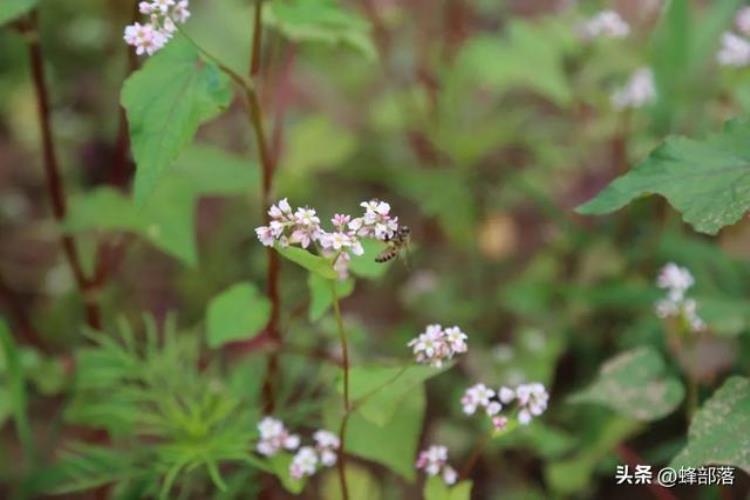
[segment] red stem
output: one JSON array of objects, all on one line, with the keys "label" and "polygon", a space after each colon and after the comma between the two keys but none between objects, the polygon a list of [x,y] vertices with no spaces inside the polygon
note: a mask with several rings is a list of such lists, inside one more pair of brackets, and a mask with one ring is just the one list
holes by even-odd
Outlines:
[{"label": "red stem", "polygon": [[[38,35],[38,14],[36,10],[31,13],[32,34],[28,39],[28,45],[32,74],[36,96],[42,140],[45,174],[48,192],[52,205],[54,216],[58,223],[64,220],[67,210],[66,199],[55,148],[52,136],[49,97],[44,70],[44,61]],[[93,300],[91,296],[92,287],[84,272],[78,252],[73,237],[62,232],[61,243],[78,288],[84,299],[87,322],[93,329],[101,329],[101,319],[99,307]]]}]

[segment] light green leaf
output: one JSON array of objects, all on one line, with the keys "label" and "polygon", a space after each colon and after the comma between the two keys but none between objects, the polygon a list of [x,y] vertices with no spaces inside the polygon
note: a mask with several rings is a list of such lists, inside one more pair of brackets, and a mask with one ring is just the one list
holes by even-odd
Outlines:
[{"label": "light green leaf", "polygon": [[305,481],[292,478],[289,473],[289,466],[293,458],[291,454],[282,452],[269,458],[268,460],[271,467],[271,472],[276,475],[286,490],[295,495],[300,494],[305,485]]},{"label": "light green leaf", "polygon": [[362,255],[353,255],[348,267],[352,273],[360,277],[374,279],[383,276],[390,266],[391,262],[383,263],[379,263],[375,261],[375,257],[387,247],[382,242],[372,239],[363,239],[361,241],[364,251]]},{"label": "light green leaf", "polygon": [[259,182],[259,172],[256,164],[232,155],[212,146],[202,145],[192,145],[186,149],[172,168],[173,175],[167,176],[156,187],[153,194],[141,207],[115,189],[103,187],[71,197],[68,213],[62,227],[64,231],[81,232],[100,230],[120,230],[138,233],[164,251],[183,261],[186,265],[195,265],[197,261],[194,232],[194,216],[195,202],[203,195],[231,195],[254,191]]},{"label": "light green leaf", "polygon": [[459,56],[459,64],[467,74],[473,74],[482,85],[502,91],[514,89],[529,89],[535,91],[559,104],[567,104],[571,99],[571,91],[563,67],[565,54],[572,44],[573,34],[569,27],[552,18],[534,22],[518,21],[511,22],[507,29],[507,35],[503,38],[491,36],[477,36],[468,42]]},{"label": "light green leaf", "polygon": [[8,380],[8,393],[10,406],[19,440],[23,448],[27,460],[33,460],[34,447],[32,434],[27,412],[27,394],[26,383],[17,346],[5,321],[0,316],[0,353],[3,357]]},{"label": "light green leaf", "polygon": [[646,195],[659,194],[665,197],[674,208],[682,213],[682,218],[700,232],[715,234],[723,227],[734,223],[741,219],[750,208],[750,129],[746,123],[738,121],[728,122],[724,130],[703,140],[695,140],[682,137],[669,138],[644,161],[626,174],[616,179],[593,199],[576,209],[581,214],[605,214],[621,208],[636,198]]},{"label": "light green leaf", "polygon": [[[345,471],[347,482],[348,491],[350,498],[360,500],[383,500],[384,498],[380,478],[366,468],[348,462]],[[341,490],[337,470],[330,470],[323,478],[322,485],[322,498],[329,500],[342,500]]]},{"label": "light green leaf", "polygon": [[313,254],[307,250],[297,247],[290,246],[284,248],[276,246],[276,250],[285,258],[314,273],[325,279],[332,280],[338,279],[338,275],[332,266],[332,263],[327,259]]},{"label": "light green leaf", "polygon": [[680,403],[684,396],[684,389],[679,379],[668,374],[664,361],[657,351],[649,347],[642,347],[623,353],[608,361],[601,367],[598,378],[592,385],[571,397],[571,402],[579,403],[584,402],[601,404],[625,416],[642,421],[657,420],[671,413]]},{"label": "light green leaf", "polygon": [[344,9],[337,0],[276,0],[270,3],[264,14],[263,19],[266,25],[277,30],[292,41],[324,43],[332,45],[346,45],[356,50],[369,59],[375,59],[377,52],[369,34],[370,26],[368,22],[354,13]]},{"label": "light green leaf", "polygon": [[[422,428],[426,399],[423,387],[416,387],[410,393],[409,397],[404,398],[389,422],[383,426],[378,426],[355,411],[349,419],[346,436],[346,449],[348,453],[382,464],[409,481],[413,481],[416,477],[414,466],[419,438]],[[338,428],[340,416],[331,418],[327,421],[328,428]]]},{"label": "light green leaf", "polygon": [[472,481],[463,481],[451,486],[447,486],[440,476],[431,476],[426,480],[424,490],[424,500],[471,500]]},{"label": "light green leaf", "polygon": [[356,148],[356,137],[349,129],[337,125],[331,119],[324,115],[315,115],[303,119],[293,124],[288,131],[285,143],[285,155],[282,161],[285,169],[292,175],[300,176],[313,171],[335,167],[350,158]]},{"label": "light green leaf", "polygon": [[184,39],[177,37],[144,65],[142,69],[132,74],[124,84],[121,101],[127,111],[133,152],[137,165],[134,190],[137,202],[142,203],[151,195],[163,175],[178,157],[183,148],[190,144],[199,126],[217,115],[228,106],[232,96],[229,78],[213,63],[202,59],[196,49]]},{"label": "light green leaf", "polygon": [[703,405],[695,415],[690,425],[687,445],[672,461],[671,467],[695,467],[712,464],[736,466],[750,474],[750,378],[735,376],[728,379]]},{"label": "light green leaf", "polygon": [[[428,379],[437,375],[448,369],[451,365],[445,365],[441,368],[414,364],[401,367],[371,365],[352,367],[349,376],[350,397],[358,411],[364,418],[377,425],[382,426],[390,422],[400,405]],[[343,393],[343,383],[340,379],[338,386],[339,393]]]},{"label": "light green leaf", "polygon": [[3,0],[0,4],[0,26],[14,20],[32,10],[39,2],[39,0]]},{"label": "light green leaf", "polygon": [[353,279],[349,279],[342,281],[336,281],[325,279],[315,273],[309,273],[307,282],[310,293],[310,301],[308,317],[312,321],[317,321],[326,313],[333,303],[334,294],[331,288],[333,282],[336,288],[336,296],[340,299],[347,297],[353,292],[355,283]]},{"label": "light green leaf", "polygon": [[213,299],[208,307],[206,320],[207,326],[207,342],[210,347],[217,348],[229,342],[250,339],[257,335],[267,323],[271,313],[271,304],[265,296],[261,295],[255,286],[250,283],[239,283],[226,290]]}]

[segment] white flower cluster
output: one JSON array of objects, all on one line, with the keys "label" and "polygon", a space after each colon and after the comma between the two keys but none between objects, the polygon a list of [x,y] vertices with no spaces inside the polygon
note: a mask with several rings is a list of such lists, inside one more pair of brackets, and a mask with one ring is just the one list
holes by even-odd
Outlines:
[{"label": "white flower cluster", "polygon": [[412,349],[418,363],[429,364],[436,367],[441,367],[444,361],[452,359],[457,354],[466,352],[468,348],[466,343],[467,335],[457,326],[450,327],[444,329],[440,324],[433,324],[427,326],[424,332],[412,340],[406,345]]},{"label": "white flower cluster", "polygon": [[734,33],[730,31],[723,33],[721,41],[721,46],[716,55],[717,62],[722,66],[743,67],[750,65],[750,41],[745,37],[750,35],[750,7],[744,7],[738,11],[735,20],[736,25],[740,35]]},{"label": "white flower cluster", "polygon": [[597,38],[626,38],[630,33],[630,27],[626,21],[615,11],[609,10],[605,10],[598,13],[583,24],[580,28],[580,32],[584,39],[591,40]]},{"label": "white flower cluster", "polygon": [[427,475],[432,476],[442,475],[443,481],[448,485],[451,485],[455,483],[458,477],[457,473],[454,468],[447,464],[448,457],[447,448],[443,446],[432,445],[426,450],[421,451],[416,462],[416,468],[419,470],[424,470]]},{"label": "white flower cluster", "polygon": [[259,453],[265,456],[273,456],[283,449],[290,450],[296,449],[300,443],[300,437],[289,433],[282,421],[271,417],[264,417],[257,426],[260,434],[260,438],[256,448]]},{"label": "white flower cluster", "polygon": [[697,315],[697,304],[695,300],[686,297],[687,290],[694,285],[695,281],[689,270],[674,263],[669,263],[662,268],[657,279],[657,287],[667,290],[667,296],[656,303],[656,314],[661,318],[667,318],[674,317],[683,319],[691,330],[695,332],[703,331],[706,327],[705,322]]},{"label": "white flower cluster", "polygon": [[359,204],[366,210],[361,217],[353,218],[349,215],[337,214],[330,220],[335,229],[330,232],[323,230],[315,209],[299,207],[294,211],[286,198],[271,206],[268,212],[271,220],[268,226],[261,226],[255,229],[259,241],[265,246],[270,247],[277,243],[282,247],[298,245],[306,249],[312,245],[320,248],[322,254],[326,256],[338,255],[334,267],[342,279],[348,275],[348,265],[352,255],[362,255],[364,251],[360,238],[370,238],[385,241],[393,237],[398,229],[398,218],[390,215],[390,205],[377,199]]},{"label": "white flower cluster", "polygon": [[612,104],[616,109],[620,110],[628,108],[639,108],[652,102],[656,97],[656,89],[653,74],[650,68],[643,67],[636,70],[625,85],[613,93],[611,97]]},{"label": "white flower cluster", "polygon": [[304,446],[295,454],[289,467],[290,476],[296,479],[300,479],[306,476],[311,476],[316,473],[319,465],[327,467],[331,467],[336,464],[337,458],[337,451],[340,446],[340,440],[336,435],[328,431],[323,430],[319,430],[314,433],[313,438],[316,442],[315,446]]},{"label": "white flower cluster", "polygon": [[147,54],[152,55],[163,47],[172,37],[177,29],[177,24],[184,24],[190,16],[188,0],[153,0],[139,2],[139,13],[149,16],[149,22],[142,24],[137,22],[125,28],[124,37],[127,44],[135,47],[137,55]]},{"label": "white flower cluster", "polygon": [[514,390],[503,385],[497,392],[491,389],[484,384],[480,383],[467,389],[461,400],[464,413],[468,415],[474,415],[478,408],[482,408],[488,416],[492,418],[493,426],[499,430],[504,428],[508,422],[508,418],[499,413],[508,408],[514,401],[517,412],[517,417],[520,424],[525,425],[529,423],[533,417],[541,415],[547,408],[549,396],[543,384],[539,383],[531,383],[518,385]]}]

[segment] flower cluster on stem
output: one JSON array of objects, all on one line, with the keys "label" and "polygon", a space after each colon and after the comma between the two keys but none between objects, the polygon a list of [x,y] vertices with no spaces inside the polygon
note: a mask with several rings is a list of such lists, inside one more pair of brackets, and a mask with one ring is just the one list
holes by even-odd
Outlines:
[{"label": "flower cluster on stem", "polygon": [[260,438],[255,449],[262,455],[271,457],[283,450],[293,450],[297,449],[300,443],[300,439],[298,435],[290,434],[281,420],[276,419],[272,417],[264,417],[259,423],[257,427],[260,434]]},{"label": "flower cluster on stem", "polygon": [[177,30],[177,25],[185,23],[190,16],[188,0],[153,0],[139,2],[139,12],[148,17],[149,21],[143,24],[137,22],[126,27],[124,33],[124,39],[127,44],[134,47],[138,55],[152,55],[165,46]]},{"label": "flower cluster on stem", "polygon": [[584,23],[580,28],[580,32],[582,37],[587,40],[592,40],[598,38],[612,38],[617,39],[627,37],[630,33],[630,27],[626,21],[615,11],[611,10],[605,10],[598,13]]},{"label": "flower cluster on stem", "polygon": [[458,476],[456,470],[448,464],[448,449],[444,446],[434,445],[420,452],[415,465],[418,470],[423,470],[428,476],[441,476],[443,480],[447,485],[451,485],[455,483]]},{"label": "flower cluster on stem", "polygon": [[720,48],[716,54],[716,59],[719,64],[723,66],[738,67],[745,67],[750,65],[750,40],[746,37],[750,36],[750,7],[744,7],[738,11],[735,19],[735,23],[739,34],[731,31],[726,32],[722,35]]},{"label": "flower cluster on stem", "polygon": [[661,319],[672,318],[682,319],[691,331],[698,332],[705,330],[706,324],[697,313],[697,302],[693,299],[686,296],[687,291],[694,285],[695,281],[689,270],[674,263],[668,263],[662,268],[657,279],[657,286],[666,290],[667,296],[657,301],[655,307],[656,313]]},{"label": "flower cluster on stem", "polygon": [[314,475],[320,466],[327,467],[331,467],[335,465],[337,460],[337,451],[340,446],[340,440],[335,434],[325,430],[319,430],[314,433],[313,438],[315,442],[315,446],[304,446],[295,454],[289,467],[290,476],[296,479]]},{"label": "flower cluster on stem", "polygon": [[399,228],[398,218],[390,215],[391,206],[387,203],[376,199],[360,203],[364,210],[362,216],[354,218],[345,214],[336,214],[331,220],[332,230],[326,231],[323,227],[315,209],[307,207],[298,207],[294,211],[286,198],[271,206],[268,212],[270,219],[269,224],[255,229],[259,241],[265,246],[271,247],[277,244],[281,247],[295,245],[305,249],[316,247],[322,256],[335,257],[334,268],[342,279],[347,278],[349,264],[352,255],[362,255],[364,251],[361,240],[367,238],[386,241],[394,235]]},{"label": "flower cluster on stem", "polygon": [[[504,386],[495,391],[482,383],[477,384],[468,388],[461,399],[464,414],[473,415],[481,408],[491,419],[493,426],[498,430],[505,428],[509,420],[508,415],[515,413],[520,424],[527,425],[533,418],[542,415],[548,406],[549,395],[543,384],[535,382],[534,383],[520,384],[514,389]],[[502,415],[504,411],[509,413]]]},{"label": "flower cluster on stem", "polygon": [[427,364],[437,367],[441,367],[444,361],[451,360],[456,354],[465,353],[468,349],[466,342],[468,336],[457,326],[453,326],[448,328],[444,328],[438,324],[431,324],[426,327],[425,331],[410,341],[407,345],[412,349],[418,363]]}]

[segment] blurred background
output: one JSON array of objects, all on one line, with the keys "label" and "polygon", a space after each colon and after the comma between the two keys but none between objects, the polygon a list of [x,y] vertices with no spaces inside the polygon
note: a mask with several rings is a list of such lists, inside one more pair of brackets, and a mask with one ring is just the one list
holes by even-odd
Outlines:
[{"label": "blurred background", "polygon": [[[339,212],[358,213],[361,200],[383,198],[412,230],[411,250],[377,277],[359,280],[342,308],[353,339],[353,363],[382,358],[407,359],[405,344],[429,323],[457,324],[470,335],[470,356],[428,385],[423,441],[445,443],[457,459],[468,456],[481,426],[462,414],[458,401],[466,386],[482,381],[493,386],[540,380],[552,390],[551,410],[533,429],[511,441],[491,443],[474,471],[474,498],[643,498],[653,495],[647,487],[617,488],[611,471],[633,453],[641,463],[664,464],[684,446],[687,422],[682,411],[646,426],[627,425],[603,407],[566,404],[566,396],[592,382],[602,362],[622,351],[647,344],[669,354],[663,323],[652,310],[661,293],[654,283],[658,270],[670,260],[690,268],[696,279],[694,294],[713,333],[691,375],[702,399],[730,372],[748,372],[750,356],[750,224],[746,219],[713,238],[693,232],[660,197],[647,198],[605,218],[582,217],[573,210],[641,160],[669,134],[703,137],[750,107],[750,74],[747,69],[717,63],[721,32],[733,30],[739,1],[685,1],[683,12],[657,0],[588,1],[476,0],[363,0],[342,3],[358,23],[303,44],[267,17],[258,86],[276,168],[274,194],[296,205],[315,207],[324,220]],[[134,169],[119,95],[124,79],[142,64],[122,41],[122,30],[133,19],[133,2],[121,0],[41,1],[38,18],[54,140],[69,207],[66,222],[55,221],[47,191],[26,20],[0,28],[0,307],[18,346],[21,369],[27,378],[29,420],[40,465],[32,470],[17,458],[22,454],[12,425],[13,387],[0,385],[0,497],[11,498],[21,483],[53,481],[49,467],[69,441],[109,442],[101,424],[115,413],[82,411],[91,394],[78,391],[80,379],[103,380],[108,364],[90,363],[82,376],[78,352],[91,344],[83,334],[93,324],[83,302],[98,304],[102,329],[113,332],[127,322],[139,334],[147,329],[144,313],[163,326],[171,312],[178,337],[199,339],[208,302],[235,282],[250,281],[262,289],[266,279],[266,253],[253,234],[263,211],[258,189],[257,153],[241,99],[205,127],[178,165],[186,171],[162,187],[149,224],[131,223],[120,205],[99,202],[93,192],[130,192]],[[245,0],[193,0],[186,32],[242,75],[249,72],[252,4]],[[164,374],[181,392],[189,382],[218,385],[239,395],[257,420],[268,345],[210,353],[191,345],[184,357],[213,367],[201,382],[189,370]],[[302,269],[283,261],[280,284],[282,308],[280,329],[293,349],[336,357],[335,323],[327,314],[312,321],[307,279]],[[313,426],[322,410],[331,370],[319,358],[282,354],[277,405],[289,426]],[[373,498],[417,498],[419,489],[380,466],[361,466]],[[655,98],[641,106],[618,107],[611,97],[645,66],[654,74]],[[586,37],[581,27],[603,9],[615,9],[629,25],[628,37]],[[89,282],[84,300],[58,239],[63,229],[73,235]],[[735,488],[675,489],[680,498],[743,498],[749,479],[739,472]],[[248,498],[265,487],[254,472],[232,472],[232,498]],[[64,494],[66,498],[116,498],[125,489],[103,489],[93,481],[92,489]],[[213,498],[208,480],[196,471],[185,497]],[[308,498],[331,498],[326,476],[305,492]],[[238,173],[226,181],[216,180],[213,169]],[[667,357],[670,368],[685,372],[677,356]],[[86,218],[97,209],[107,213],[94,224]],[[8,362],[0,366],[0,380],[10,381]]]}]

